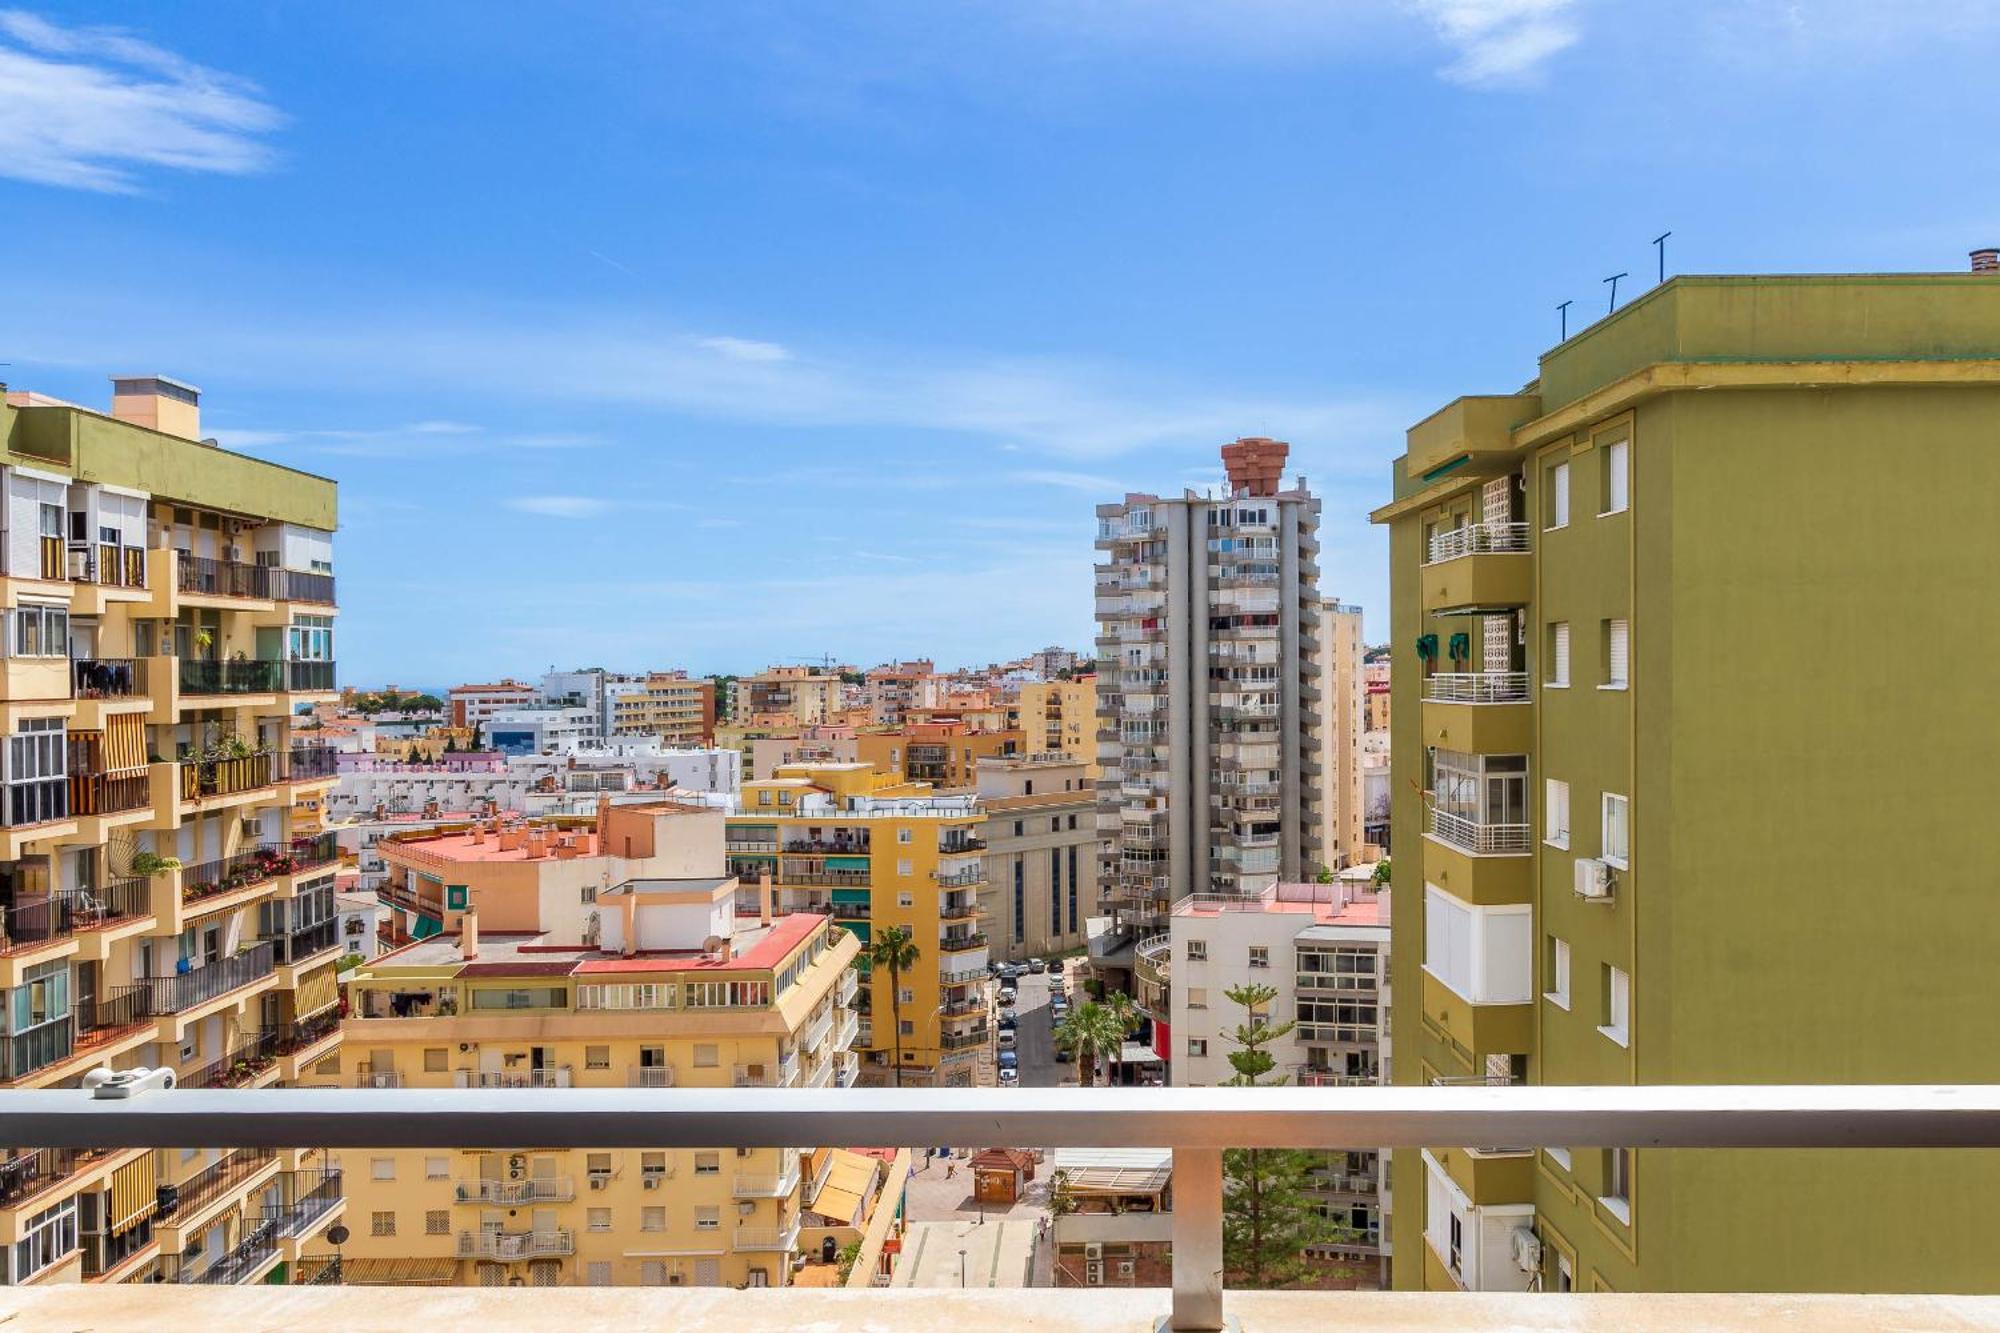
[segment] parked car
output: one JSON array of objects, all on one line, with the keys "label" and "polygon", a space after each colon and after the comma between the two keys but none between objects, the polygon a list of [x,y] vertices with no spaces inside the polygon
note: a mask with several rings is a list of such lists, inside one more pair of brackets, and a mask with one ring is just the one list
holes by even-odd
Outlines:
[{"label": "parked car", "polygon": [[1018,1086],[1019,1082],[1018,1070],[1012,1067],[1001,1067],[998,1072],[998,1082],[1000,1086]]},{"label": "parked car", "polygon": [[1062,1063],[1070,1063],[1073,1059],[1073,1053],[1068,1047],[1058,1047],[1055,1053],[1055,1061]]},{"label": "parked car", "polygon": [[1048,961],[1048,972],[1054,976],[1061,976],[1064,972],[1065,968],[1065,964],[1064,960],[1059,958]]},{"label": "parked car", "polygon": [[1003,982],[1015,980],[1022,974],[1023,970],[1020,965],[1011,963],[1001,964],[997,969],[996,974]]},{"label": "parked car", "polygon": [[998,1056],[998,1063],[1003,1069],[1010,1068],[1017,1068],[1019,1062],[1018,1053],[1013,1050],[1001,1050]]},{"label": "parked car", "polygon": [[1042,974],[1048,969],[1047,961],[1039,957],[1028,959],[1027,969],[1031,974]]},{"label": "parked car", "polygon": [[998,1024],[999,1029],[1004,1031],[1016,1029],[1018,1021],[1013,1013],[1003,1013],[1000,1018]]},{"label": "parked car", "polygon": [[1013,1053],[1018,1038],[1015,1029],[1011,1027],[1004,1027],[997,1033],[997,1040],[999,1048],[1003,1053]]},{"label": "parked car", "polygon": [[1017,1003],[1018,992],[1012,985],[1002,986],[998,993],[997,1002],[1002,1007],[1012,1007]]}]

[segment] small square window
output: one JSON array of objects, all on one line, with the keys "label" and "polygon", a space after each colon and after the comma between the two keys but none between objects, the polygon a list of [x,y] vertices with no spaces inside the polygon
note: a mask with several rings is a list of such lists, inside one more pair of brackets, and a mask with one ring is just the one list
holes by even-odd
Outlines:
[{"label": "small square window", "polygon": [[694,1214],[695,1225],[697,1230],[715,1230],[720,1228],[720,1212],[718,1208],[713,1206],[695,1207]]},{"label": "small square window", "polygon": [[1205,940],[1190,940],[1187,942],[1186,955],[1187,961],[1203,961],[1207,960],[1206,945]]},{"label": "small square window", "polygon": [[425,1211],[425,1235],[448,1235],[450,1217],[449,1210],[441,1209],[434,1209]]},{"label": "small square window", "polygon": [[448,1051],[444,1048],[426,1048],[423,1053],[424,1067],[425,1072],[430,1073],[448,1072],[449,1067],[449,1061]]},{"label": "small square window", "polygon": [[1269,946],[1254,945],[1248,947],[1248,966],[1254,969],[1263,969],[1269,967]]},{"label": "small square window", "polygon": [[904,845],[910,845],[913,840],[913,831],[908,827],[897,829],[897,843]]},{"label": "small square window", "polygon": [[696,1043],[693,1049],[693,1066],[697,1068],[710,1068],[717,1067],[719,1063],[719,1047],[711,1043]]},{"label": "small square window", "polygon": [[694,1172],[698,1175],[711,1175],[720,1173],[720,1162],[719,1153],[711,1151],[694,1153]]},{"label": "small square window", "polygon": [[1191,1009],[1203,1009],[1207,1008],[1206,999],[1206,988],[1189,988],[1185,991],[1187,998],[1187,1007]]},{"label": "small square window", "polygon": [[396,1214],[391,1211],[376,1211],[371,1214],[371,1234],[376,1237],[392,1237],[396,1235]]},{"label": "small square window", "polygon": [[1190,1057],[1205,1057],[1207,1053],[1207,1041],[1203,1038],[1188,1038],[1187,1052]]},{"label": "small square window", "polygon": [[601,1070],[610,1068],[610,1049],[608,1045],[590,1045],[585,1047],[585,1064],[587,1070]]},{"label": "small square window", "polygon": [[649,1206],[642,1208],[641,1216],[641,1230],[647,1232],[657,1232],[665,1230],[665,1207]]},{"label": "small square window", "polygon": [[427,1156],[425,1160],[425,1179],[430,1180],[440,1180],[449,1178],[450,1172],[449,1158],[441,1156]]},{"label": "small square window", "polygon": [[612,1230],[612,1210],[608,1208],[593,1207],[587,1210],[587,1229],[592,1232],[608,1232]]},{"label": "small square window", "polygon": [[898,907],[910,908],[914,906],[914,894],[906,892],[899,892],[898,897]]},{"label": "small square window", "polygon": [[377,1157],[371,1159],[371,1178],[376,1181],[394,1181],[396,1177],[396,1162],[394,1158],[388,1157]]}]

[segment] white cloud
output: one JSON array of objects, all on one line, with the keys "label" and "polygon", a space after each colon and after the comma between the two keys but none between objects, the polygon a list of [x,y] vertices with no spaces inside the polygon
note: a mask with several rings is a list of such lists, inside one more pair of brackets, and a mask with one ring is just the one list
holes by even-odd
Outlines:
[{"label": "white cloud", "polygon": [[730,360],[757,363],[783,362],[791,359],[791,352],[780,344],[727,336],[711,336],[698,339],[700,345]]},{"label": "white cloud", "polygon": [[1126,484],[1117,479],[1088,473],[1056,470],[1027,470],[1011,473],[1011,478],[1018,482],[1049,486],[1094,494],[1109,500],[1125,494]]},{"label": "white cloud", "polygon": [[1457,52],[1457,59],[1441,72],[1449,80],[1475,87],[1531,86],[1541,79],[1547,60],[1579,41],[1581,33],[1574,14],[1574,0],[1406,0],[1411,8],[1430,23],[1443,41]]},{"label": "white cloud", "polygon": [[0,10],[0,175],[45,184],[125,194],[138,189],[136,167],[246,175],[268,168],[272,152],[258,137],[279,127],[284,120],[252,83],[205,67],[113,28],[63,28],[24,11]]},{"label": "white cloud", "polygon": [[607,512],[614,507],[612,501],[593,497],[562,495],[511,497],[504,501],[506,506],[521,512],[547,517],[570,519],[593,517]]}]

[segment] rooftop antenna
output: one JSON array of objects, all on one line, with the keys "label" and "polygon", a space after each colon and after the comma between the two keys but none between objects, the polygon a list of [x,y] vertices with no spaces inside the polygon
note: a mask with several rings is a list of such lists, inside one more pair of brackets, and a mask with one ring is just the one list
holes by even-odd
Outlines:
[{"label": "rooftop antenna", "polygon": [[1658,253],[1658,281],[1663,284],[1665,277],[1664,254],[1664,243],[1672,235],[1672,231],[1666,231],[1652,241]]},{"label": "rooftop antenna", "polygon": [[1615,312],[1616,302],[1617,283],[1623,278],[1629,276],[1629,272],[1620,272],[1604,279],[1603,282],[1609,284],[1610,290],[1609,305],[1607,313]]},{"label": "rooftop antenna", "polygon": [[1561,337],[1558,341],[1567,341],[1567,311],[1573,300],[1566,300],[1557,306],[1561,322]]}]

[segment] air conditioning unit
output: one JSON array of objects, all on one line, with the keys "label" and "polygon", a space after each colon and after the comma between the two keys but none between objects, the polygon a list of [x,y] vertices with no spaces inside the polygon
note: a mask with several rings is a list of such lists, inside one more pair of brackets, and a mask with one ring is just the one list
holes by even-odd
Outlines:
[{"label": "air conditioning unit", "polygon": [[509,1180],[518,1181],[524,1177],[526,1169],[526,1160],[524,1156],[516,1154],[509,1157],[507,1165]]},{"label": "air conditioning unit", "polygon": [[1085,1249],[1085,1256],[1087,1261],[1100,1261],[1102,1257],[1102,1243],[1087,1243]]},{"label": "air conditioning unit", "polygon": [[1607,901],[1612,897],[1614,884],[1613,871],[1608,862],[1595,858],[1579,858],[1575,864],[1575,892],[1578,897],[1596,901]]},{"label": "air conditioning unit", "polygon": [[754,1215],[756,1208],[755,1203],[748,1201],[738,1202],[738,1208],[740,1216],[748,1217]]},{"label": "air conditioning unit", "polygon": [[1512,1232],[1512,1252],[1515,1265],[1521,1272],[1533,1274],[1540,1271],[1542,1256],[1542,1244],[1532,1229],[1527,1227],[1515,1227]]},{"label": "air conditioning unit", "polygon": [[661,1187],[662,1177],[655,1175],[650,1175],[643,1178],[643,1188],[647,1190],[656,1190]]},{"label": "air conditioning unit", "polygon": [[610,1177],[594,1175],[589,1178],[589,1188],[598,1191],[608,1188]]},{"label": "air conditioning unit", "polygon": [[1135,1275],[1135,1263],[1131,1260],[1121,1260],[1118,1264],[1118,1276],[1128,1278]]}]

